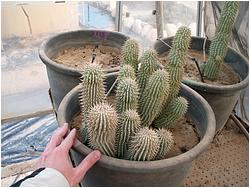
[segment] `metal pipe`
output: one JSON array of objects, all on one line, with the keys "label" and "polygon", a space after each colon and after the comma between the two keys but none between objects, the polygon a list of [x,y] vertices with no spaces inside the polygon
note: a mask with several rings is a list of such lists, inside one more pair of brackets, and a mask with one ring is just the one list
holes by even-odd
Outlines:
[{"label": "metal pipe", "polygon": [[197,4],[197,21],[196,34],[197,36],[201,36],[202,24],[202,11],[203,3],[202,1],[198,1]]},{"label": "metal pipe", "polygon": [[116,31],[121,32],[122,32],[122,15],[123,11],[121,10],[123,10],[123,6],[122,1],[117,1],[116,4],[116,16],[115,23]]},{"label": "metal pipe", "polygon": [[246,136],[247,140],[249,140],[249,134],[245,128],[241,123],[235,116],[235,115],[231,113],[230,116],[230,117],[235,123],[242,131],[245,136]]},{"label": "metal pipe", "polygon": [[157,1],[155,2],[156,14],[156,20],[157,34],[157,38],[161,38],[165,37],[163,35],[163,16],[164,18],[163,11],[163,1]]}]

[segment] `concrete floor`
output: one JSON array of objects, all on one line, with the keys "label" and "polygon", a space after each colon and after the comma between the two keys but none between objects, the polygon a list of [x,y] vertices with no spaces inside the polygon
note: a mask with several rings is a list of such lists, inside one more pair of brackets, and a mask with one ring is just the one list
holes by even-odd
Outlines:
[{"label": "concrete floor", "polygon": [[49,85],[45,66],[39,58],[38,54],[38,50],[40,45],[50,34],[45,34],[29,37],[21,37],[2,40],[2,49],[1,53],[2,57],[1,59],[2,63],[2,83],[1,90],[2,100],[1,106],[2,110],[1,112],[2,120],[5,119],[31,114],[38,112],[45,111],[53,109],[52,108],[48,93]]}]

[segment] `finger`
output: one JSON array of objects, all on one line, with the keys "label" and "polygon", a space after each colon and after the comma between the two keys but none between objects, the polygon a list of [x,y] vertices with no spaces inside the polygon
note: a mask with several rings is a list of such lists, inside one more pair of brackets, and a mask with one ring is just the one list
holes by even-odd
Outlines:
[{"label": "finger", "polygon": [[69,150],[72,146],[74,142],[76,135],[76,129],[74,128],[75,129],[71,130],[67,137],[64,139],[59,147],[60,147],[64,150],[69,151]]},{"label": "finger", "polygon": [[78,181],[81,181],[88,170],[100,159],[101,155],[100,151],[96,150],[95,150],[85,157],[85,159],[75,168],[76,176]]},{"label": "finger", "polygon": [[65,134],[67,133],[68,129],[68,124],[66,123],[64,123],[64,125],[56,130],[54,134],[52,136],[50,141],[47,145],[44,151],[46,152],[47,151],[52,150],[61,143]]}]

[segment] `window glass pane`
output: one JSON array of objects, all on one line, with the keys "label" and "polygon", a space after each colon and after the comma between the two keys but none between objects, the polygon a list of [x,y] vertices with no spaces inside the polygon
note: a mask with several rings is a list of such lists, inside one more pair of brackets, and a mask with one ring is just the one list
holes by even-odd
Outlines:
[{"label": "window glass pane", "polygon": [[110,30],[115,30],[115,26],[116,6],[116,1],[85,1],[79,3],[80,26],[83,28],[92,28]]},{"label": "window glass pane", "polygon": [[174,36],[178,28],[183,25],[188,26],[191,30],[192,35],[196,36],[196,31],[197,17],[196,19],[197,13],[197,2],[195,1],[165,1],[163,10],[164,10],[164,37]]},{"label": "window glass pane", "polygon": [[123,4],[122,28],[122,32],[134,38],[140,42],[141,44],[141,48],[144,49],[151,47],[157,38],[156,21],[155,15],[152,14],[152,12],[155,8],[155,1],[149,1],[145,2],[141,1],[125,1],[121,3]]}]

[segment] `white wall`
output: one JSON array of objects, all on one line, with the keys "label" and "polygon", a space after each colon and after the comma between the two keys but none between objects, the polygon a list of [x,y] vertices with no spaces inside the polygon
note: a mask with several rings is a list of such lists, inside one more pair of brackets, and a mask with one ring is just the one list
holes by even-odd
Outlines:
[{"label": "white wall", "polygon": [[78,6],[77,7],[78,2],[69,2],[62,3],[46,2],[2,2],[1,13],[1,26],[2,38],[9,38],[15,36],[30,36],[30,30],[28,20],[21,7],[22,4],[29,17],[32,31],[32,34],[48,33],[52,32],[56,32],[69,29],[74,29],[78,28],[79,23]]}]

